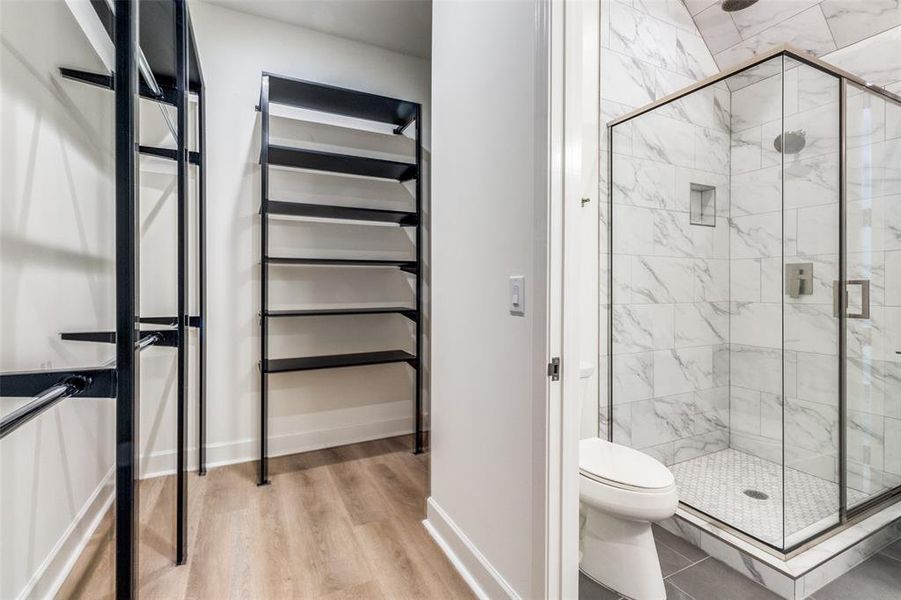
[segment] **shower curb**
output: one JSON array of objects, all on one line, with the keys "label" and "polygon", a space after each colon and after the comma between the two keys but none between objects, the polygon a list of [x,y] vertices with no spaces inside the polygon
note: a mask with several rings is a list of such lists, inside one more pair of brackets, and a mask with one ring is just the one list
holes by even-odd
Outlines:
[{"label": "shower curb", "polygon": [[901,501],[889,506],[827,539],[785,560],[752,544],[680,506],[676,516],[658,523],[664,529],[685,540],[786,600],[802,600],[853,568],[888,545],[901,538]]}]

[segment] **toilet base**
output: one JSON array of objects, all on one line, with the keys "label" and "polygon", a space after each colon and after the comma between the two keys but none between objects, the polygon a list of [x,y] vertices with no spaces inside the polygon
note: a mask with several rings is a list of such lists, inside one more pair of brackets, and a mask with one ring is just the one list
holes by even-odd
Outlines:
[{"label": "toilet base", "polygon": [[650,522],[624,520],[599,511],[583,504],[580,537],[580,570],[593,580],[633,600],[666,600],[666,595],[662,574]]}]

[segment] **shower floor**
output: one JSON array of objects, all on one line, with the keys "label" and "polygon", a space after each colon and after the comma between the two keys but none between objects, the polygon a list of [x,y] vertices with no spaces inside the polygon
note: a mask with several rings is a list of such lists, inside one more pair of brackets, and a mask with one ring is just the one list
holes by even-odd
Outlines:
[{"label": "shower floor", "polygon": [[[839,486],[835,483],[732,449],[727,449],[670,466],[676,481],[681,501],[698,510],[718,519],[743,532],[779,548],[796,543],[835,523],[839,505]],[[862,493],[848,489],[848,503],[852,504],[866,497]],[[783,504],[783,491],[787,500]]]}]

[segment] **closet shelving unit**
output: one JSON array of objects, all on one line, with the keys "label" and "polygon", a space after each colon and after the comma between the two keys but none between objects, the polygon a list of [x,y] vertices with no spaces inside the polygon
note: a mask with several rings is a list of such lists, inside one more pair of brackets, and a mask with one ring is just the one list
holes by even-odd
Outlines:
[{"label": "closet shelving unit", "polygon": [[[62,340],[116,344],[116,357],[99,367],[21,372],[0,374],[3,396],[32,397],[31,401],[2,419],[3,437],[65,398],[101,397],[116,398],[115,586],[117,599],[131,599],[137,597],[138,565],[138,424],[140,404],[140,351],[152,345],[177,348],[178,358],[176,564],[186,563],[186,499],[188,327],[198,330],[198,413],[199,474],[205,474],[206,348],[206,251],[205,92],[186,0],[116,0],[95,0],[90,2],[115,47],[114,73],[95,73],[63,67],[59,71],[63,78],[111,90],[115,95],[115,163],[116,331],[61,332]],[[138,153],[174,161],[177,167],[177,314],[173,316],[139,316],[139,262]],[[170,122],[176,148],[139,147],[139,98],[176,107],[175,125]],[[189,259],[188,212],[188,165],[197,166],[198,256],[197,290],[199,315],[188,315]],[[197,96],[197,151],[188,150],[188,110],[190,93]]]},{"label": "closet shelving unit", "polygon": [[[263,72],[258,109],[261,113],[261,229],[260,244],[261,278],[260,318],[261,336],[260,360],[261,382],[259,485],[268,484],[268,378],[270,374],[406,362],[415,372],[414,409],[415,432],[413,452],[419,453],[423,449],[421,341],[422,279],[422,148],[421,105],[413,102]],[[269,308],[268,295],[269,268],[274,265],[289,265],[331,267],[382,267],[395,268],[415,276],[415,306],[329,308],[274,310]],[[413,322],[415,331],[415,354],[396,349],[372,352],[270,359],[268,355],[268,339],[270,320],[283,318],[381,314],[399,314]],[[281,216],[389,224],[416,228],[416,257],[407,260],[283,257],[270,255],[268,244],[269,218]],[[401,135],[415,122],[415,162],[405,162],[270,144],[270,104],[280,105],[391,125],[395,135]],[[414,180],[414,208],[408,211],[388,210],[280,201],[269,196],[269,168],[273,166],[398,181],[398,185]]]}]

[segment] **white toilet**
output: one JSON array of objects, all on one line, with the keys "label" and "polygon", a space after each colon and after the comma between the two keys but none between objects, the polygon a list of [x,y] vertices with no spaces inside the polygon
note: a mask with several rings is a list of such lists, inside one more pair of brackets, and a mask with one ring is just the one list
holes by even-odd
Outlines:
[{"label": "white toilet", "polygon": [[666,600],[664,584],[650,523],[672,517],[676,512],[678,496],[673,475],[662,463],[637,450],[596,438],[580,440],[580,570],[595,581],[629,598],[636,600]]}]

